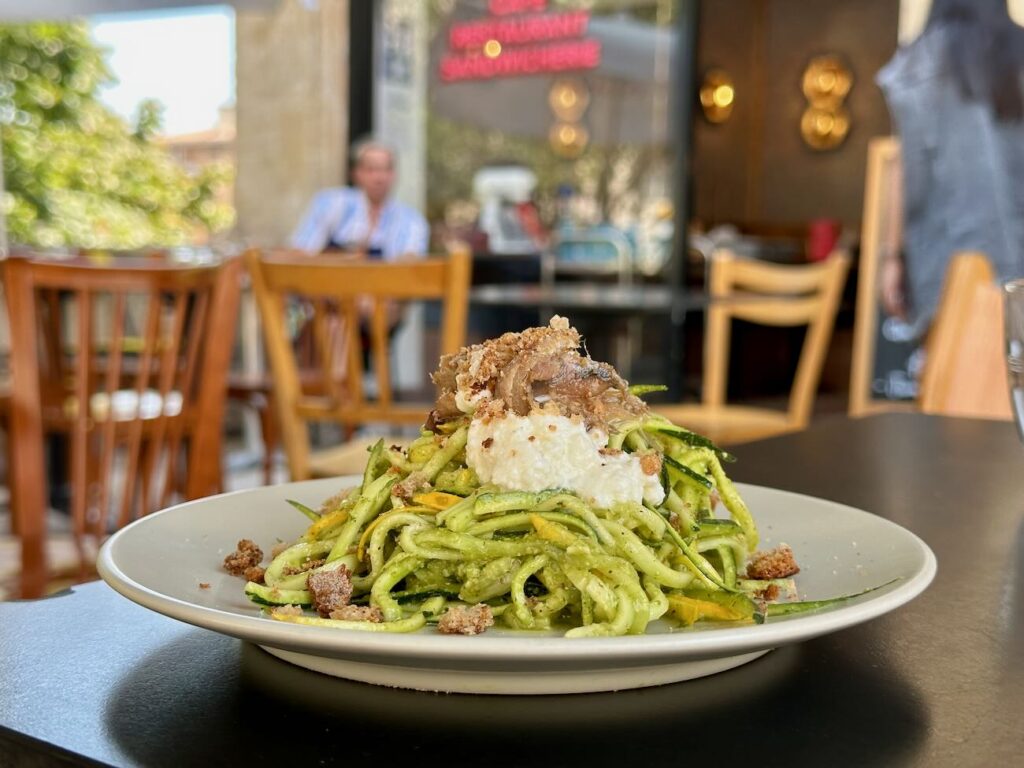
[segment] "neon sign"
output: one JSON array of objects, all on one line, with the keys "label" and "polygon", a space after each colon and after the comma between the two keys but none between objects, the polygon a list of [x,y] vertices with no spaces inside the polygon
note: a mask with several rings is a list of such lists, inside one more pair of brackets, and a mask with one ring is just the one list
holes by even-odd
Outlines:
[{"label": "neon sign", "polygon": [[481,47],[490,40],[496,40],[503,45],[513,45],[533,43],[549,40],[582,37],[586,31],[590,16],[589,11],[571,12],[534,15],[516,18],[484,19],[453,24],[449,32],[449,44],[452,49],[465,49]]},{"label": "neon sign", "polygon": [[589,11],[546,12],[547,0],[490,0],[488,7],[491,16],[452,24],[448,36],[449,49],[442,57],[439,69],[440,79],[445,83],[593,69],[600,65],[601,45],[598,40],[585,37],[590,19]]},{"label": "neon sign", "polygon": [[497,58],[479,54],[467,56],[447,55],[441,60],[440,75],[443,82],[531,75],[596,68],[600,64],[601,46],[598,40],[576,40],[543,45],[518,47],[504,50]]}]

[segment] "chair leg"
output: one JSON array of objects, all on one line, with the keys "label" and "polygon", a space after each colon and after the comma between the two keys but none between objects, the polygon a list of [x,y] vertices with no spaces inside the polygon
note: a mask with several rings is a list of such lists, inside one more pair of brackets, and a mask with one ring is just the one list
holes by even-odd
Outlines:
[{"label": "chair leg", "polygon": [[13,512],[15,505],[15,485],[12,481],[13,475],[8,457],[11,455],[9,433],[9,426],[4,415],[0,414],[0,441],[2,445],[0,449],[0,483],[8,487],[8,506],[10,513],[10,533],[13,537],[18,535],[18,521]]},{"label": "chair leg", "polygon": [[[12,519],[16,521],[19,533],[21,562],[19,592],[23,599],[34,599],[44,596],[48,578],[48,568],[45,549],[45,521],[29,520],[24,518],[28,511],[16,506],[12,497]],[[41,512],[45,519],[45,509]]]},{"label": "chair leg", "polygon": [[220,494],[224,493],[225,489],[225,483],[224,460],[223,455],[217,455],[217,461],[218,465],[217,478],[215,493]]},{"label": "chair leg", "polygon": [[22,562],[19,595],[24,599],[34,599],[42,597],[45,593],[47,582],[47,567],[42,539],[31,542],[23,537],[22,542]]},{"label": "chair leg", "polygon": [[265,486],[273,483],[273,458],[279,441],[273,403],[272,396],[268,393],[262,403],[257,405],[256,409],[259,416],[261,436],[264,447],[263,468]]},{"label": "chair leg", "polygon": [[[9,459],[6,468],[6,483],[8,490],[8,506],[10,514],[10,534],[16,538],[20,533],[19,516],[16,512],[18,502],[17,485],[14,481],[12,470]],[[8,449],[5,456],[11,456],[10,451]]]}]

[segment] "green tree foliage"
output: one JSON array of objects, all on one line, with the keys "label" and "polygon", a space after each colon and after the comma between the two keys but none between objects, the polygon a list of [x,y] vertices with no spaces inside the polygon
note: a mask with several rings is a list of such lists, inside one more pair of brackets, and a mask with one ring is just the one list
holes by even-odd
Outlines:
[{"label": "green tree foliage", "polygon": [[3,198],[9,238],[14,243],[46,248],[69,246],[116,249],[191,243],[230,226],[235,215],[231,207],[218,199],[217,191],[230,178],[231,168],[213,165],[191,174],[154,138],[160,127],[160,106],[150,101],[140,105],[136,126],[130,126],[98,100],[99,87],[113,79],[104,59],[104,51],[91,38],[85,23],[0,24],[0,125],[6,193]]}]

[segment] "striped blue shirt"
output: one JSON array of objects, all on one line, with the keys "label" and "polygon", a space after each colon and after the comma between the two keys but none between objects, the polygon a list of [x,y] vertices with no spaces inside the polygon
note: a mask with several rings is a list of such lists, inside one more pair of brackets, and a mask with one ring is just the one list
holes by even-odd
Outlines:
[{"label": "striped blue shirt", "polygon": [[359,189],[348,187],[323,189],[316,194],[291,238],[292,247],[312,253],[318,253],[328,248],[360,248],[364,245],[371,251],[378,251],[384,260],[394,260],[402,256],[425,254],[428,248],[429,227],[425,219],[416,209],[389,198],[381,209],[376,227],[370,232],[369,210],[366,198]]}]

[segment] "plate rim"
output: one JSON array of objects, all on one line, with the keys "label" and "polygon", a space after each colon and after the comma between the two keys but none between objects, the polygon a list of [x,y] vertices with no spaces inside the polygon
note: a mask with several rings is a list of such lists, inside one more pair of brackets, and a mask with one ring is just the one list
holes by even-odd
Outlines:
[{"label": "plate rim", "polygon": [[862,509],[831,500],[768,486],[736,483],[742,495],[745,488],[823,503],[859,515],[868,515],[910,541],[924,559],[915,574],[876,595],[820,613],[799,615],[763,624],[719,628],[698,632],[675,632],[604,638],[531,637],[528,633],[467,637],[425,633],[391,634],[294,625],[191,602],[158,591],[129,577],[117,562],[115,550],[136,528],[149,524],[157,516],[176,513],[183,508],[237,495],[256,495],[268,488],[282,489],[347,481],[350,475],[233,491],[178,504],[135,521],[106,539],[99,553],[96,566],[103,580],[120,595],[152,611],[195,626],[257,643],[319,656],[373,658],[394,662],[396,655],[405,660],[467,662],[523,662],[650,661],[732,655],[791,644],[866,622],[901,607],[922,593],[932,583],[937,571],[937,560],[931,548],[913,532],[888,519]]}]

